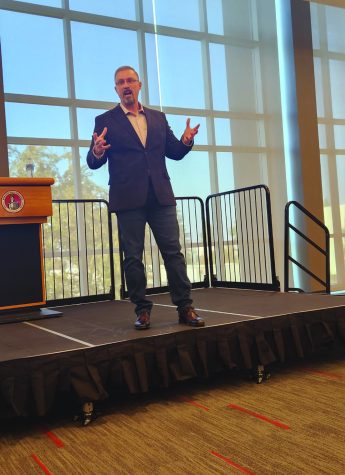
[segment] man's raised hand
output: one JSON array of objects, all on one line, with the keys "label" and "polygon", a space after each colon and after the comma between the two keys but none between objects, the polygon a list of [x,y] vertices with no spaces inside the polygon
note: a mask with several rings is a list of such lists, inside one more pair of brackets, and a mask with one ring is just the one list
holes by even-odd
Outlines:
[{"label": "man's raised hand", "polygon": [[106,143],[106,139],[105,138],[107,131],[107,127],[104,127],[104,128],[101,134],[97,135],[96,131],[93,135],[93,139],[94,143],[93,151],[94,155],[95,155],[100,158],[102,157],[104,153],[111,145]]},{"label": "man's raised hand", "polygon": [[198,130],[200,126],[200,124],[199,124],[192,128],[190,126],[190,118],[187,118],[185,131],[184,132],[182,138],[183,143],[187,145],[188,145],[193,141],[194,137],[198,132]]}]

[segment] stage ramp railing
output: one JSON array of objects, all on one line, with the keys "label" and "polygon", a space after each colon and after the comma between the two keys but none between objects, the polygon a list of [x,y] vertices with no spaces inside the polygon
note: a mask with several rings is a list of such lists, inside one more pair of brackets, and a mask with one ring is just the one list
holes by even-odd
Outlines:
[{"label": "stage ramp railing", "polygon": [[[186,261],[187,269],[187,273],[193,288],[198,288],[209,287],[209,276],[207,252],[206,229],[204,204],[200,197],[176,197],[177,209],[177,216],[180,229],[180,240],[182,251]],[[143,260],[147,281],[147,295],[150,295],[169,291],[169,287],[163,260],[151,230],[146,225]],[[128,295],[123,268],[123,262],[124,258],[120,242],[121,280],[121,297],[127,299]]]},{"label": "stage ramp railing", "polygon": [[53,215],[43,227],[43,240],[46,296],[47,304],[52,306],[115,299],[114,257],[112,224],[107,201],[103,200],[53,200]]},{"label": "stage ramp railing", "polygon": [[[299,287],[294,286],[290,286],[290,270],[297,269],[302,270],[305,277],[309,276],[311,280],[318,284],[325,293],[330,294],[331,289],[330,278],[330,234],[327,226],[318,219],[297,201],[291,201],[286,204],[285,211],[285,229],[284,252],[284,291],[289,292],[293,291],[298,292],[304,292],[305,290]],[[319,276],[311,270],[313,262],[312,256],[310,256],[311,265],[306,266],[298,254],[302,255],[308,253],[315,252],[315,257],[320,254],[324,260],[324,275]],[[318,242],[310,237],[306,235],[307,222],[315,224],[314,234],[320,234]],[[295,242],[295,246],[291,246],[291,241],[299,239]],[[295,247],[294,253],[292,248]]]},{"label": "stage ramp railing", "polygon": [[270,194],[265,184],[209,195],[206,200],[206,216],[208,239],[208,246],[211,286],[218,287],[240,288],[258,290],[280,290],[279,280],[276,275],[273,240]]}]

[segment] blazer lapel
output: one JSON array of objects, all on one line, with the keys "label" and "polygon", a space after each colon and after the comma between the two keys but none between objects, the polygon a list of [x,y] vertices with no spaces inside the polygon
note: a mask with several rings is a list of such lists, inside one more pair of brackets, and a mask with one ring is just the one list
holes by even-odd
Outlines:
[{"label": "blazer lapel", "polygon": [[145,148],[149,148],[148,147],[150,143],[150,140],[152,136],[153,130],[153,124],[152,122],[153,118],[150,110],[144,107],[145,117],[146,115],[147,127],[147,136],[146,141]]},{"label": "blazer lapel", "polygon": [[121,105],[117,105],[112,111],[114,117],[118,124],[124,131],[126,133],[141,147],[143,147],[143,146],[134,128],[124,112],[120,106]]}]

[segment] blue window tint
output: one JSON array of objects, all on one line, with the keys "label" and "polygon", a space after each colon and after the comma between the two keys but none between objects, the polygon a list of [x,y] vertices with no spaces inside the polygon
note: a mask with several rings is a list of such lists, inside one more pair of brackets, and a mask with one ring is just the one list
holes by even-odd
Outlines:
[{"label": "blue window tint", "polygon": [[63,24],[61,20],[0,10],[0,28],[5,92],[46,96],[67,97],[66,66],[64,48]]},{"label": "blue window tint", "polygon": [[333,112],[333,117],[343,119],[345,118],[345,91],[344,87],[345,67],[345,61],[330,60],[329,63],[330,68],[331,88],[331,92]]},{"label": "blue window tint", "polygon": [[228,119],[217,118],[213,121],[215,122],[215,137],[216,145],[219,146],[231,146],[230,120]]},{"label": "blue window tint", "polygon": [[267,158],[265,154],[255,153],[237,152],[233,154],[234,183],[235,189],[262,184],[267,184],[266,161]]},{"label": "blue window tint", "polygon": [[77,98],[118,102],[118,98],[114,90],[114,72],[120,66],[125,65],[129,65],[138,70],[139,61],[138,54],[137,35],[135,31],[124,30],[75,22],[72,22],[72,31],[73,55],[75,74],[75,85]]},{"label": "blue window tint", "polygon": [[248,113],[249,112],[258,113],[262,112],[262,90],[258,86],[260,79],[260,71],[257,53],[259,51],[252,48],[237,46],[230,46],[226,49],[227,67],[228,74],[227,81],[230,93],[230,97],[229,101],[231,106],[232,111]]},{"label": "blue window tint", "polygon": [[312,36],[313,48],[315,49],[319,49],[320,47],[320,35],[318,17],[318,10],[319,6],[311,2],[310,7],[311,16]]},{"label": "blue window tint", "polygon": [[317,113],[318,117],[324,117],[325,115],[324,103],[323,86],[322,70],[321,65],[321,59],[316,57],[314,57],[314,69],[315,81],[316,95],[317,109]]},{"label": "blue window tint", "polygon": [[13,0],[16,1],[20,1],[26,3],[30,3],[34,4],[48,6],[61,8],[61,0]]},{"label": "blue window tint", "polygon": [[[222,0],[223,11],[224,29],[224,34],[240,40],[248,40],[257,39],[257,30],[256,26],[257,16],[256,7],[259,2],[250,0]],[[263,3],[269,3],[269,0],[264,0]],[[275,2],[270,1],[271,4]],[[272,4],[272,10],[274,8]]]},{"label": "blue window tint", "polygon": [[233,166],[232,153],[228,152],[218,152],[217,155],[218,184],[219,188],[219,192],[224,192],[233,190],[235,188],[234,183],[234,175]]},{"label": "blue window tint", "polygon": [[152,0],[142,0],[143,8],[144,20],[145,22],[153,24],[154,22],[154,11],[152,3]]},{"label": "blue window tint", "polygon": [[68,108],[59,106],[51,106],[16,103],[6,103],[5,106],[7,129],[8,136],[19,137],[31,137],[50,138],[67,139],[71,137],[70,132],[70,127],[69,112]]},{"label": "blue window tint", "polygon": [[250,120],[242,119],[231,119],[231,130],[232,144],[233,146],[248,147],[265,147],[265,134],[263,121]]},{"label": "blue window tint", "polygon": [[207,17],[208,29],[209,33],[223,35],[224,33],[223,11],[222,10],[222,0],[207,0]]},{"label": "blue window tint", "polygon": [[326,130],[326,126],[323,124],[318,124],[318,131],[319,145],[320,149],[325,148],[327,148],[327,143]]},{"label": "blue window tint", "polygon": [[[209,161],[207,152],[192,151],[180,161],[167,160],[167,166],[172,185],[174,190],[175,196],[197,196],[204,199],[211,193],[209,173]],[[197,172],[197,180],[195,178]]]},{"label": "blue window tint", "polygon": [[82,108],[78,108],[77,111],[78,133],[78,138],[81,140],[90,140],[91,142],[92,134],[94,129],[95,121],[95,117],[105,112],[105,110],[95,109]]},{"label": "blue window tint", "polygon": [[[338,149],[345,149],[345,125],[334,125],[334,132],[335,148]],[[342,177],[345,177],[345,174],[343,174]],[[322,126],[325,128],[325,125]],[[344,189],[344,186],[341,187]]]},{"label": "blue window tint", "polygon": [[[195,137],[195,145],[207,145],[208,141],[207,140],[207,127],[206,118],[204,117],[189,116],[190,118],[190,126],[194,128],[197,124],[201,124],[199,128],[198,133]],[[185,130],[187,117],[180,115],[173,115],[167,114],[167,119],[169,124],[177,138],[180,138]]]},{"label": "blue window tint", "polygon": [[225,51],[225,46],[218,44],[209,44],[210,55],[211,75],[211,84],[213,103],[213,109],[218,110],[224,111],[229,110],[228,83],[227,78],[226,66]]},{"label": "blue window tint", "polygon": [[160,89],[158,69],[156,51],[156,43],[157,37],[152,34],[146,34],[145,37],[146,50],[147,66],[148,84],[149,96],[149,104],[159,106],[161,102],[160,97]]},{"label": "blue window tint", "polygon": [[[190,108],[205,108],[204,85],[204,79],[202,63],[201,43],[197,41],[163,36],[158,36],[158,49],[159,69],[161,89],[162,105],[167,106]],[[149,90],[150,96],[156,93],[151,89],[157,85],[155,83],[152,87],[149,83]]]},{"label": "blue window tint", "polygon": [[69,0],[69,6],[71,10],[79,11],[101,15],[115,17],[125,19],[134,20],[136,19],[135,6],[135,0],[127,0],[119,2],[112,0],[102,0],[102,3],[98,0]]},{"label": "blue window tint", "polygon": [[339,8],[327,6],[329,7],[325,8],[327,25],[327,29],[328,49],[333,52],[344,53],[345,49],[345,37],[344,33],[345,27],[345,12],[344,8]]},{"label": "blue window tint", "polygon": [[156,20],[156,24],[161,25],[190,30],[200,31],[200,25],[199,0],[173,0],[173,2],[169,2],[166,0],[143,0],[144,20],[145,22],[152,23]]}]

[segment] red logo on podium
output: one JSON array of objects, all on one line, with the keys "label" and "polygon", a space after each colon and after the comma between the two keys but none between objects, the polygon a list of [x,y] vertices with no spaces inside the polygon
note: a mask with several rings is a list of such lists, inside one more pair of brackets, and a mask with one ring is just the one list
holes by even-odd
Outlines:
[{"label": "red logo on podium", "polygon": [[2,205],[5,210],[11,213],[15,213],[20,211],[23,208],[24,204],[24,199],[22,195],[18,192],[16,191],[7,191],[2,197]]}]

